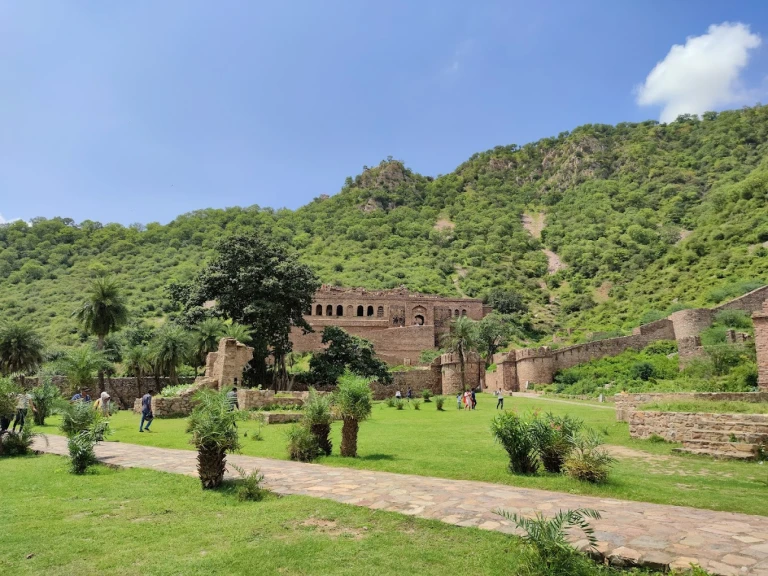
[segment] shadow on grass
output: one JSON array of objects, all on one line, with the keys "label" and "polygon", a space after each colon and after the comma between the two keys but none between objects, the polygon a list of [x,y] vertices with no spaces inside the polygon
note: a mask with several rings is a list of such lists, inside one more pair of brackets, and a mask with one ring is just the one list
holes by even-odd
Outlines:
[{"label": "shadow on grass", "polygon": [[372,454],[364,456],[359,456],[358,459],[362,461],[393,461],[397,459],[394,455],[390,454],[383,454],[377,453],[379,454]]}]

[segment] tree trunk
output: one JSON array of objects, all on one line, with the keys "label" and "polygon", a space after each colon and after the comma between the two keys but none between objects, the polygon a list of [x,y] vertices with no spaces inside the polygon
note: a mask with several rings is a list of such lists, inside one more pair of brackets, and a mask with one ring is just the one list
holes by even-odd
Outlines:
[{"label": "tree trunk", "polygon": [[203,488],[206,489],[216,488],[222,484],[225,471],[226,461],[226,452],[214,445],[212,446],[202,446],[198,447],[198,472]]},{"label": "tree trunk", "polygon": [[332,447],[332,443],[329,436],[331,431],[331,427],[330,424],[312,424],[310,427],[311,431],[317,442],[322,452],[327,456],[331,455]]},{"label": "tree trunk", "polygon": [[139,397],[143,396],[142,389],[142,372],[137,370],[136,376],[137,386],[138,394],[139,392]]},{"label": "tree trunk", "polygon": [[342,440],[340,452],[342,457],[357,457],[357,438],[359,426],[358,420],[349,418],[351,419],[344,419],[342,430]]},{"label": "tree trunk", "polygon": [[[105,391],[104,380],[104,370],[101,368],[99,368],[98,373],[98,384],[100,393]],[[105,335],[97,335],[97,351],[103,351],[105,340]]]},{"label": "tree trunk", "polygon": [[465,371],[465,360],[463,352],[460,347],[459,352],[460,367],[461,375],[462,391],[466,392]]},{"label": "tree trunk", "polygon": [[175,366],[171,366],[169,372],[170,383],[173,385],[178,385],[179,383],[177,374]]}]

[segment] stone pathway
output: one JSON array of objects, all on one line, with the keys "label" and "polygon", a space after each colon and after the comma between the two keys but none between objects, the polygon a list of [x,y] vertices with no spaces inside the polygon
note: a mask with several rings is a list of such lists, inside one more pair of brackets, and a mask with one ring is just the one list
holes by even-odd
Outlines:
[{"label": "stone pathway", "polygon": [[[274,492],[285,495],[297,494],[330,499],[343,503],[438,520],[455,525],[512,533],[514,528],[494,511],[500,509],[527,515],[540,511],[546,515],[562,509],[593,508],[601,511],[603,519],[594,523],[599,552],[616,565],[638,564],[656,569],[681,568],[697,563],[714,575],[751,574],[757,576],[768,576],[768,517],[608,499],[522,488],[483,482],[452,480],[327,466],[236,455],[231,455],[227,461],[240,465],[248,471],[258,467],[265,476],[266,485]],[[95,448],[98,459],[106,465],[147,468],[159,471],[196,476],[196,455],[194,451],[165,449],[106,441]],[[66,439],[49,434],[47,446],[41,438],[36,440],[35,448],[42,452],[66,455]]]}]

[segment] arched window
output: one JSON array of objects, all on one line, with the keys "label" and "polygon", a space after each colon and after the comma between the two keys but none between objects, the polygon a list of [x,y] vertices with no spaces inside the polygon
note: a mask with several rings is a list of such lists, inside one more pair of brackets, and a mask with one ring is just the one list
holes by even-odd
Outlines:
[{"label": "arched window", "polygon": [[367,309],[367,316],[371,317],[372,316],[374,315],[374,307],[369,305]]},{"label": "arched window", "polygon": [[467,316],[467,311],[466,309],[462,309],[462,316]]},{"label": "arched window", "polygon": [[328,316],[332,316],[333,314],[333,306],[329,304],[326,308],[326,315]]},{"label": "arched window", "polygon": [[336,311],[336,315],[339,316],[343,316],[344,314],[344,312],[343,305],[337,305]]},{"label": "arched window", "polygon": [[377,317],[381,318],[382,317],[384,316],[384,308],[383,306],[379,306],[377,309]]},{"label": "arched window", "polygon": [[456,309],[454,311],[454,317],[458,317],[459,315],[459,311],[460,310]]},{"label": "arched window", "polygon": [[364,314],[364,307],[361,305],[360,304],[357,308],[357,316],[362,317]]},{"label": "arched window", "polygon": [[419,325],[420,326],[424,325],[425,321],[424,315],[418,314],[414,316],[414,321],[415,325]]},{"label": "arched window", "polygon": [[316,307],[316,315],[318,316],[322,316],[322,305],[318,304]]}]

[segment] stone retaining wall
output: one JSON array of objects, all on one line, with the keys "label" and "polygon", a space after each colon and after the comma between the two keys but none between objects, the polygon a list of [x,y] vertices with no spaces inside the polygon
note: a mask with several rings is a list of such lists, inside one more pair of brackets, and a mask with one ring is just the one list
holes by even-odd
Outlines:
[{"label": "stone retaining wall", "polygon": [[736,401],[756,403],[763,402],[768,402],[768,392],[751,392],[743,393],[729,392],[699,393],[650,393],[616,394],[614,398],[616,409],[616,420],[621,421],[630,421],[630,415],[643,405],[655,402],[716,401]]},{"label": "stone retaining wall", "polygon": [[654,434],[672,442],[683,442],[701,439],[715,431],[741,436],[753,435],[757,427],[759,433],[765,426],[768,430],[768,415],[762,414],[699,413],[646,411],[637,410],[631,413],[629,417],[629,429],[631,438],[647,439]]},{"label": "stone retaining wall", "polygon": [[239,410],[247,410],[260,409],[266,406],[281,405],[303,406],[308,396],[308,392],[282,392],[278,397],[273,390],[243,389],[239,389],[237,392]]}]

